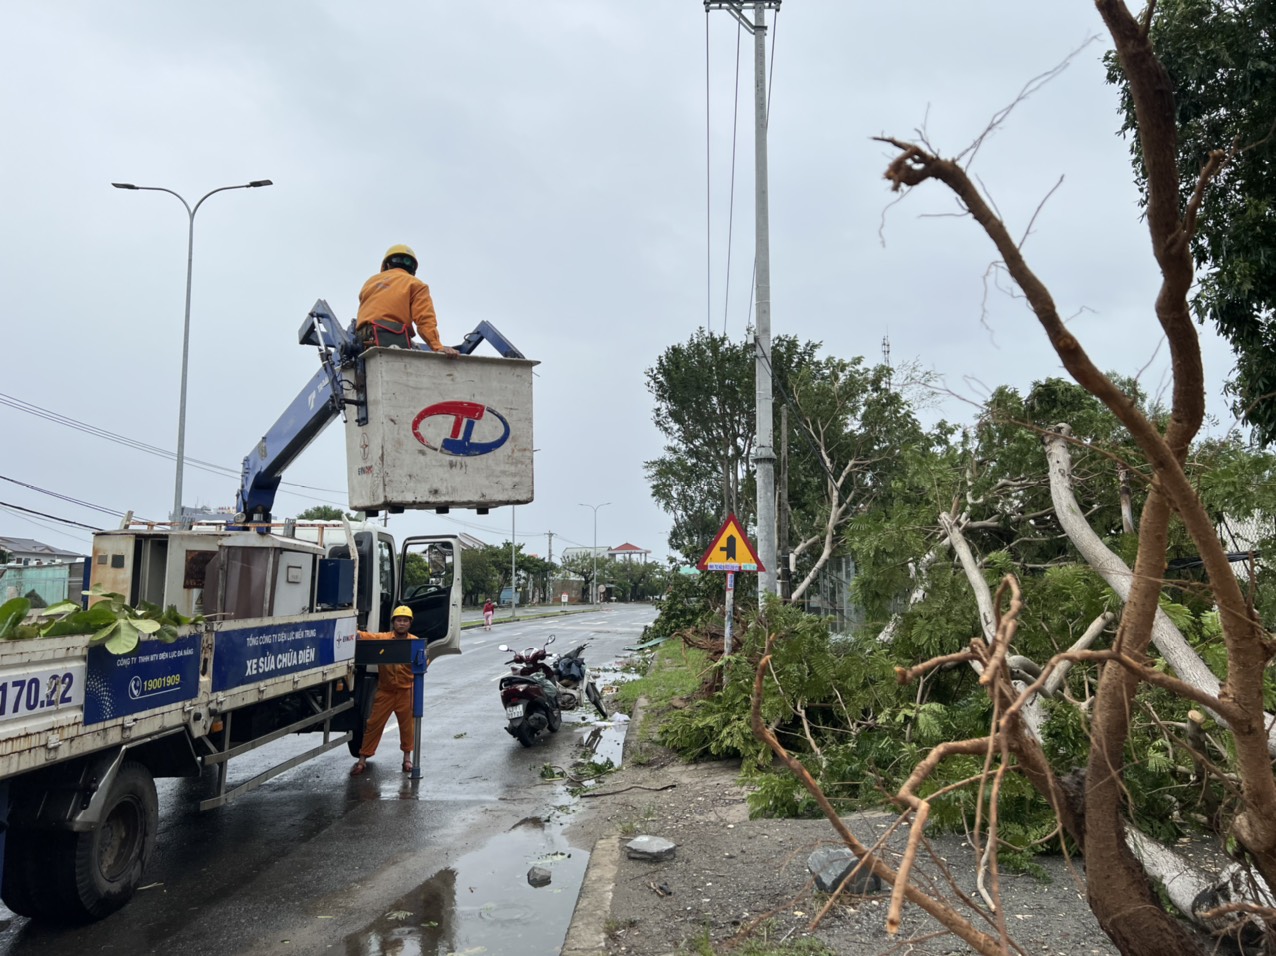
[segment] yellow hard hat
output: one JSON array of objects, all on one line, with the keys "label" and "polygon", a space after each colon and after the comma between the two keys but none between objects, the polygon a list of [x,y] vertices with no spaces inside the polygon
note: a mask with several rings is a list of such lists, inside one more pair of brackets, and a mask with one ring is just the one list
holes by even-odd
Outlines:
[{"label": "yellow hard hat", "polygon": [[406,270],[415,275],[418,261],[416,254],[410,247],[404,244],[397,244],[391,246],[386,252],[383,257],[382,264],[382,272],[391,267],[390,263],[392,259],[397,257],[401,260],[404,258],[411,260],[410,268]]},{"label": "yellow hard hat", "polygon": [[405,617],[411,620],[414,618],[413,612],[411,608],[402,604],[394,609],[391,616],[392,618]]}]

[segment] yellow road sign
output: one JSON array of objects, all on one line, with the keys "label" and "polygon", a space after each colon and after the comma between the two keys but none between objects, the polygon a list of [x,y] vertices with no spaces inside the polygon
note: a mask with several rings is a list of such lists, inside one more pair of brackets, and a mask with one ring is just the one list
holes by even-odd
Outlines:
[{"label": "yellow road sign", "polygon": [[762,564],[734,514],[729,514],[711,544],[696,567],[703,571],[748,571],[753,572],[766,570]]}]

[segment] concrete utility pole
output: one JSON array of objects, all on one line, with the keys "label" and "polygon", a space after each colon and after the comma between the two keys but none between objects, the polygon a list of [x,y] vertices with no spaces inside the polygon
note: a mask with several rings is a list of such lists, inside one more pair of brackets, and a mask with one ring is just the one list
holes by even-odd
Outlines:
[{"label": "concrete utility pole", "polygon": [[548,544],[547,545],[547,563],[552,564],[553,562],[552,540],[554,536],[554,532],[550,531],[547,531]]},{"label": "concrete utility pole", "polygon": [[[779,10],[782,0],[755,0],[751,3],[728,0],[704,0],[705,10],[726,9],[754,38],[755,84],[755,160],[756,278],[755,311],[756,361],[754,458],[758,505],[758,557],[766,570],[758,573],[759,600],[765,595],[777,593],[777,556],[775,468],[771,359],[768,175],[767,158],[767,102],[765,48],[766,31],[765,14],[766,9]],[[745,16],[745,7],[752,8],[752,20]]]}]

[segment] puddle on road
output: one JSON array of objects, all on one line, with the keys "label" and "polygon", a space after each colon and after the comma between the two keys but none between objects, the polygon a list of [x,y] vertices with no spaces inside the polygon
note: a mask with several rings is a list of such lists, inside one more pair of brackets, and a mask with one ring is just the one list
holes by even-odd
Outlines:
[{"label": "puddle on road", "polygon": [[[463,856],[418,887],[391,903],[375,923],[345,939],[345,956],[499,956],[515,952],[522,956],[555,956],[560,952],[579,892],[589,856],[588,851],[569,846],[563,834],[567,816],[579,802],[564,788],[550,801],[555,807],[546,818],[529,816],[487,842],[481,849]],[[605,722],[575,724],[579,738],[573,742],[573,759],[620,765],[626,726],[624,714]],[[541,866],[552,874],[549,886],[531,887],[526,877],[533,866]]]}]

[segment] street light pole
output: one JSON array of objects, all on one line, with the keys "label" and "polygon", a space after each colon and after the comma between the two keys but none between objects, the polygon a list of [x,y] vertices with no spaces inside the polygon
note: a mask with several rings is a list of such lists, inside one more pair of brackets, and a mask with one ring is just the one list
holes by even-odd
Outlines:
[{"label": "street light pole", "polygon": [[272,180],[258,180],[243,184],[220,187],[210,191],[200,198],[193,207],[178,193],[168,188],[136,185],[129,183],[111,183],[114,188],[139,191],[160,191],[174,196],[182,203],[188,214],[188,246],[180,394],[174,503],[171,519],[175,523],[181,519],[183,474],[185,457],[184,450],[190,328],[190,313],[193,257],[193,231],[195,215],[205,200],[216,193],[236,189],[254,188],[273,185]]},{"label": "street light pole", "polygon": [[592,596],[592,604],[598,604],[597,559],[597,512],[599,508],[609,505],[610,501],[594,505],[582,503],[578,506],[589,507],[593,510],[594,519],[593,532],[593,546],[592,550],[593,560]]}]

